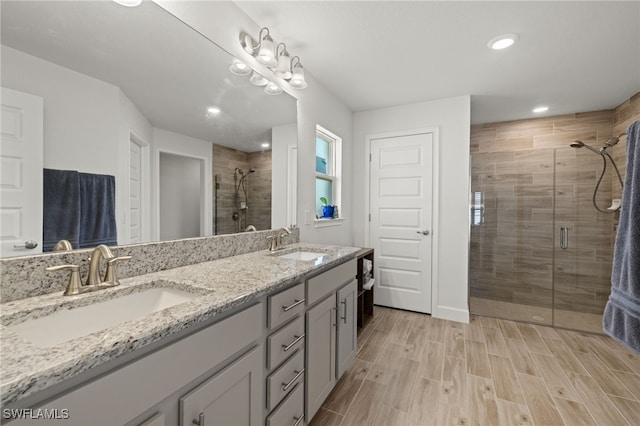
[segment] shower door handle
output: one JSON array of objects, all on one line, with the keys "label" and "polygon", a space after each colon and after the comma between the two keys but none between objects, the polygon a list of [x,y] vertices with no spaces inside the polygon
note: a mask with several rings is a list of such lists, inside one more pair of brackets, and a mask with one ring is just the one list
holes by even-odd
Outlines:
[{"label": "shower door handle", "polygon": [[569,229],[568,228],[564,226],[560,228],[560,248],[563,249],[567,249],[569,244],[568,233]]}]

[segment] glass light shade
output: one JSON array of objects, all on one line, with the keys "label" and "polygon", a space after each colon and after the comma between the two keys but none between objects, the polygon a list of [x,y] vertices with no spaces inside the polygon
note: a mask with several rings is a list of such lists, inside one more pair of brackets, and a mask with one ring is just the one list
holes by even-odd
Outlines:
[{"label": "glass light shade", "polygon": [[253,72],[250,78],[250,83],[256,86],[264,86],[269,82],[266,78],[254,71]]},{"label": "glass light shade", "polygon": [[293,75],[291,71],[291,59],[286,50],[279,56],[274,74],[278,77],[285,79],[290,79]]},{"label": "glass light shade", "polygon": [[252,70],[251,69],[248,65],[243,62],[239,60],[234,58],[232,63],[230,67],[229,68],[230,72],[237,75],[246,75],[250,74]]},{"label": "glass light shade", "polygon": [[270,82],[266,85],[265,89],[265,93],[269,94],[270,95],[278,95],[282,93],[282,89],[276,84],[272,82]]},{"label": "glass light shade", "polygon": [[289,82],[291,86],[297,89],[303,89],[307,87],[307,84],[305,80],[303,67],[299,62],[293,69],[293,74]]},{"label": "glass light shade", "polygon": [[271,67],[276,65],[277,61],[275,57],[273,40],[268,34],[262,39],[259,51],[256,57],[257,61],[267,66]]}]

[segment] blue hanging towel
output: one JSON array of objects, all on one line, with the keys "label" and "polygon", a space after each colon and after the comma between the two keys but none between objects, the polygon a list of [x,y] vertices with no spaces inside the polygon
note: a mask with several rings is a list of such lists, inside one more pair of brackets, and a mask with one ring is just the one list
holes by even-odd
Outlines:
[{"label": "blue hanging towel", "polygon": [[101,244],[110,245],[117,245],[117,235],[115,213],[115,177],[110,175],[104,175],[84,173],[79,173],[80,199],[81,206],[80,209],[81,214],[79,223],[80,235],[79,248],[91,248]]},{"label": "blue hanging towel", "polygon": [[44,252],[51,251],[56,243],[61,240],[68,240],[74,248],[79,248],[80,222],[80,196],[79,175],[78,171],[58,170],[44,168],[43,173],[43,240],[42,247]]},{"label": "blue hanging towel", "polygon": [[611,294],[605,308],[603,320],[603,330],[610,336],[640,354],[640,121],[636,121],[629,128],[627,132],[627,159],[626,174],[621,207],[620,219],[615,242],[612,275],[612,285]]}]

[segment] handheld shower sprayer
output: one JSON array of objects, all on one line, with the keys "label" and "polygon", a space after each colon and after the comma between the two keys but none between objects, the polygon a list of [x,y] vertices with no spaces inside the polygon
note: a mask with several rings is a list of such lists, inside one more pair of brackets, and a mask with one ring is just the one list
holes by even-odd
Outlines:
[{"label": "handheld shower sprayer", "polygon": [[612,137],[607,140],[602,148],[598,149],[592,147],[579,140],[572,141],[569,146],[573,148],[585,148],[601,156],[603,160],[603,169],[595,187],[592,200],[594,206],[599,212],[606,213],[613,213],[619,209],[611,210],[604,210],[599,207],[596,202],[596,198],[598,190],[607,169],[607,157],[610,161],[614,168],[621,186],[624,187],[621,175],[614,160],[607,151],[607,149],[615,145],[619,142],[619,137]]}]

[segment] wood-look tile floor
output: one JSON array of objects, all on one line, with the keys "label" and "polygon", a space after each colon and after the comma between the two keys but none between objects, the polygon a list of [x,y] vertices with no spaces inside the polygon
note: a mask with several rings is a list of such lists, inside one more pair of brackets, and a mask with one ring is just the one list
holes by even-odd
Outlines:
[{"label": "wood-look tile floor", "polygon": [[312,421],[311,426],[409,425],[640,425],[640,358],[608,337],[484,317],[472,317],[469,325],[437,319],[427,315],[376,307],[374,317],[358,337],[359,349],[356,360],[340,381]]}]

